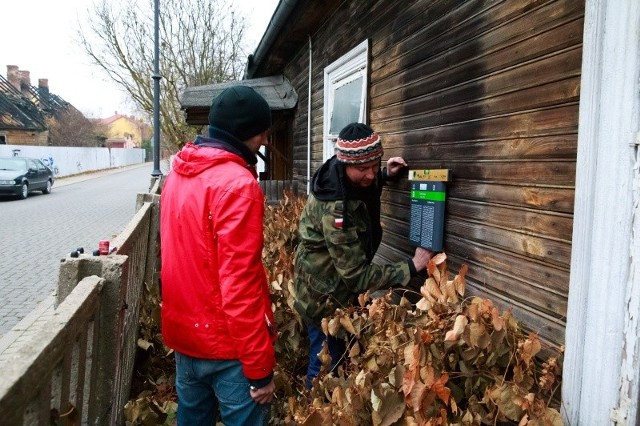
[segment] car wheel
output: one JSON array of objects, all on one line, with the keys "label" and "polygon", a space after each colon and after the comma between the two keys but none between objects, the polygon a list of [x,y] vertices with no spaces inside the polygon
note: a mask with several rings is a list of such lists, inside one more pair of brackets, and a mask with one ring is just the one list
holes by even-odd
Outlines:
[{"label": "car wheel", "polygon": [[46,184],[46,187],[42,190],[43,194],[49,194],[51,193],[52,185],[51,180],[48,180]]},{"label": "car wheel", "polygon": [[21,191],[19,195],[19,198],[22,199],[26,199],[28,195],[28,187],[27,183],[23,183],[21,187]]}]

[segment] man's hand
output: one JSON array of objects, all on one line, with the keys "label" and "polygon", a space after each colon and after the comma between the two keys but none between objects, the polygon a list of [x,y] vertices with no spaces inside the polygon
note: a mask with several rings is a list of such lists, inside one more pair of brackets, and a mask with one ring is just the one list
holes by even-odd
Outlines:
[{"label": "man's hand", "polygon": [[407,167],[407,163],[405,161],[402,157],[392,157],[387,160],[387,176],[392,177],[396,175],[405,167]]},{"label": "man's hand", "polygon": [[417,247],[415,251],[414,257],[412,259],[415,267],[418,272],[425,269],[429,261],[434,254],[434,252],[430,250],[421,247]]},{"label": "man's hand", "polygon": [[273,378],[270,383],[263,387],[256,389],[250,388],[250,395],[254,401],[260,404],[264,404],[271,403],[274,395],[275,390],[275,386]]}]

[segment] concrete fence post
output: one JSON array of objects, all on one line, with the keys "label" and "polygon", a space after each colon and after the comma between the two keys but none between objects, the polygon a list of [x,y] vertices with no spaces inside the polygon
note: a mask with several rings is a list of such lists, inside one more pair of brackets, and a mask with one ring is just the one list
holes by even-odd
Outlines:
[{"label": "concrete fence post", "polygon": [[119,410],[121,407],[113,407],[115,389],[114,374],[118,366],[118,353],[120,334],[117,328],[120,311],[125,308],[121,304],[121,290],[128,256],[119,255],[99,256],[82,255],[78,258],[68,257],[62,261],[59,274],[58,289],[56,297],[56,307],[60,304],[82,279],[88,276],[96,275],[104,279],[102,290],[99,318],[101,324],[98,330],[98,347],[94,359],[96,363],[96,378],[95,399],[96,405],[92,408],[95,412],[95,417],[99,424],[107,422],[114,408]]}]

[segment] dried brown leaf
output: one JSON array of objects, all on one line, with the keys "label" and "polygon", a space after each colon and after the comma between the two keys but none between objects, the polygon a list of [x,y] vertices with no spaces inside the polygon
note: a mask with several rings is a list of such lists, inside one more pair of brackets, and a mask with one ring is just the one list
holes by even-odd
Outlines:
[{"label": "dried brown leaf", "polygon": [[467,310],[469,319],[474,322],[478,321],[480,315],[479,311],[479,307],[477,303],[472,303],[468,305]]},{"label": "dried brown leaf", "polygon": [[332,404],[333,404],[339,408],[343,408],[345,405],[345,395],[344,391],[341,387],[337,386],[333,389],[333,391],[331,399]]},{"label": "dried brown leaf", "polygon": [[436,301],[440,301],[444,298],[443,294],[440,289],[434,278],[430,277],[425,282],[424,287],[426,291],[424,294],[421,290],[421,294],[425,297],[430,296],[436,300]]},{"label": "dried brown leaf", "polygon": [[447,302],[454,303],[458,303],[458,298],[456,293],[455,282],[452,280],[447,282],[445,285],[445,292],[447,296]]},{"label": "dried brown leaf", "polygon": [[456,291],[460,296],[464,296],[465,292],[466,282],[465,278],[467,271],[468,268],[466,264],[463,264],[459,272],[454,278],[454,283]]},{"label": "dried brown leaf", "polygon": [[356,343],[352,345],[349,351],[349,357],[352,358],[357,357],[361,353],[360,349],[360,345],[356,342]]},{"label": "dried brown leaf", "polygon": [[505,324],[504,320],[503,319],[499,314],[498,310],[495,307],[492,311],[492,324],[494,328],[494,330],[499,331],[500,331],[504,328]]},{"label": "dried brown leaf", "polygon": [[325,317],[321,321],[321,326],[322,330],[325,335],[329,335],[329,319]]},{"label": "dried brown leaf", "polygon": [[520,353],[522,359],[528,367],[530,365],[531,361],[536,354],[540,352],[541,348],[541,344],[537,335],[533,333],[531,333],[522,346]]},{"label": "dried brown leaf", "polygon": [[416,308],[421,310],[423,311],[427,311],[432,308],[433,304],[430,301],[423,297],[416,305]]},{"label": "dried brown leaf", "polygon": [[381,426],[390,426],[396,423],[401,418],[405,411],[406,405],[400,395],[394,389],[385,389],[380,398],[381,402],[372,415],[376,415],[377,421],[373,423]]},{"label": "dried brown leaf", "polygon": [[339,321],[343,328],[353,335],[357,335],[356,331],[352,323],[350,318],[345,314],[340,316]]},{"label": "dried brown leaf", "polygon": [[322,349],[318,355],[318,358],[324,368],[328,368],[330,366],[331,362],[331,356],[329,353],[328,348],[326,342],[323,342],[323,346]]},{"label": "dried brown leaf", "polygon": [[435,265],[439,265],[443,263],[447,258],[445,252],[440,252],[433,256],[431,260]]},{"label": "dried brown leaf", "polygon": [[455,320],[453,328],[447,332],[444,341],[457,341],[464,331],[468,323],[468,318],[464,315],[458,315]]},{"label": "dried brown leaf", "polygon": [[445,404],[445,405],[449,405],[449,402],[451,393],[451,389],[445,386],[448,381],[448,374],[444,373],[436,380],[432,386],[432,388],[436,394]]},{"label": "dried brown leaf", "polygon": [[333,336],[337,336],[340,326],[340,318],[338,317],[334,317],[329,320],[328,327],[328,329],[329,335]]},{"label": "dried brown leaf", "polygon": [[367,291],[366,293],[362,293],[358,295],[358,302],[361,307],[363,307],[371,300],[370,295],[371,294]]},{"label": "dried brown leaf", "polygon": [[491,399],[499,408],[501,413],[505,415],[509,420],[518,421],[524,413],[521,407],[517,403],[519,397],[512,385],[506,383],[501,386],[497,386],[489,392]]},{"label": "dried brown leaf", "polygon": [[483,344],[488,338],[490,342],[490,338],[483,323],[472,323],[469,328],[470,332],[470,345],[477,347],[487,347]]},{"label": "dried brown leaf", "polygon": [[430,277],[432,277],[435,281],[439,283],[441,278],[440,270],[439,270],[437,265],[433,262],[433,258],[428,262],[427,267],[428,273]]}]

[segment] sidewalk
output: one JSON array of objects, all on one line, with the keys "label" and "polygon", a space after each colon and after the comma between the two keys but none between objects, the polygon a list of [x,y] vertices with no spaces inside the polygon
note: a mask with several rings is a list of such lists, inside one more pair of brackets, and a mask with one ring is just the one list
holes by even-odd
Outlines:
[{"label": "sidewalk", "polygon": [[[153,169],[153,162],[147,162],[143,163],[108,169],[90,171],[74,175],[56,178],[54,184],[54,188],[71,184],[103,176],[121,172],[123,171],[141,167],[149,167],[149,174]],[[163,170],[161,162],[161,171]]]},{"label": "sidewalk", "polygon": [[55,295],[50,295],[36,306],[31,312],[0,338],[0,367],[6,362],[12,361],[17,355],[18,349],[31,340],[37,331],[42,329],[49,319],[53,317],[55,310],[54,311]]},{"label": "sidewalk", "polygon": [[[55,312],[54,307],[55,299],[55,295],[50,295],[43,300],[26,316],[8,331],[4,335],[0,335],[0,366],[16,358],[19,348],[32,339],[37,330],[41,330],[48,320],[52,318]],[[69,185],[80,182],[141,167],[149,167],[149,176],[153,170],[153,162],[146,162],[139,164],[125,166],[117,168],[86,172],[72,176],[57,178],[54,183],[54,188]],[[164,175],[169,168],[167,160],[160,162],[160,169]]]}]

